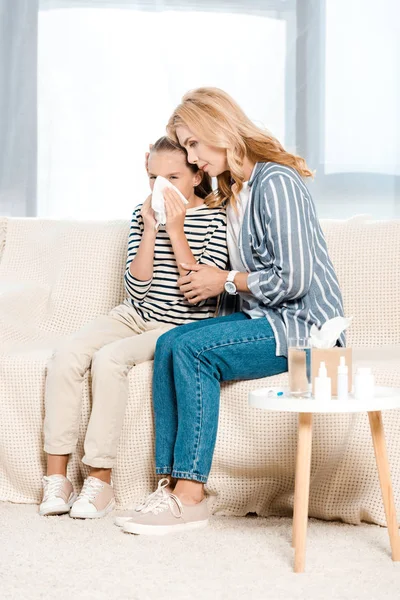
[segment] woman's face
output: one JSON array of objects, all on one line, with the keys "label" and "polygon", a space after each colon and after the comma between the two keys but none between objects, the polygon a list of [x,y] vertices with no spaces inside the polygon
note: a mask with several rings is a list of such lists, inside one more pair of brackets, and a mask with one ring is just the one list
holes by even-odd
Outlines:
[{"label": "woman's face", "polygon": [[188,157],[188,162],[198,165],[199,168],[206,172],[212,177],[216,177],[229,169],[226,157],[226,150],[212,146],[206,144],[188,128],[182,125],[177,127],[176,132],[180,145],[186,149]]},{"label": "woman's face", "polygon": [[202,177],[201,173],[194,173],[187,165],[184,153],[177,151],[158,151],[151,152],[148,161],[148,173],[151,191],[153,191],[154,183],[157,176],[161,176],[167,179],[189,200],[194,194],[194,187],[200,184]]}]

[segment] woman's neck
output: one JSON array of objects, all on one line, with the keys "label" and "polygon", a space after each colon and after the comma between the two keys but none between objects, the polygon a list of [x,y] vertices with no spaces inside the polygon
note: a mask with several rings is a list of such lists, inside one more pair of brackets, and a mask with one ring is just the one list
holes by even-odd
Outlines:
[{"label": "woman's neck", "polygon": [[244,181],[248,181],[250,178],[255,165],[256,164],[247,157],[245,157],[243,161],[243,163]]}]

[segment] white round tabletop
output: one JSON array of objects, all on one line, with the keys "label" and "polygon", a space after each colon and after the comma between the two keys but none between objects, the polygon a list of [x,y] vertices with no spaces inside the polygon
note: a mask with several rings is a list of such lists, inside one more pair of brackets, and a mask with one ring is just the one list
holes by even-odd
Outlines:
[{"label": "white round tabletop", "polygon": [[[249,393],[249,405],[253,407],[271,411],[306,413],[353,413],[388,410],[398,408],[400,408],[400,388],[382,387],[375,386],[374,398],[370,400],[356,400],[353,395],[349,394],[348,400],[338,400],[334,397],[328,402],[324,402],[318,401],[313,398],[298,398],[290,396],[289,388],[260,388]],[[276,395],[278,390],[284,393],[280,396]]]}]

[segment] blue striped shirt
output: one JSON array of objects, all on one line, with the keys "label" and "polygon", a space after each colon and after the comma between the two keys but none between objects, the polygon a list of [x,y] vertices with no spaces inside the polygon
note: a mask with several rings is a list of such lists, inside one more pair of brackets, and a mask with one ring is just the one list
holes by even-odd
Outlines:
[{"label": "blue striped shirt", "polygon": [[[314,204],[309,191],[296,170],[273,162],[257,163],[249,180],[250,196],[239,238],[240,256],[249,275],[247,283],[250,290],[259,303],[261,309],[273,329],[276,341],[276,355],[287,355],[287,338],[308,338],[312,324],[321,327],[324,322],[336,316],[343,316],[343,305],[341,293],[333,265],[329,257],[324,236],[317,217]],[[345,346],[345,337],[343,333],[338,343]]]}]

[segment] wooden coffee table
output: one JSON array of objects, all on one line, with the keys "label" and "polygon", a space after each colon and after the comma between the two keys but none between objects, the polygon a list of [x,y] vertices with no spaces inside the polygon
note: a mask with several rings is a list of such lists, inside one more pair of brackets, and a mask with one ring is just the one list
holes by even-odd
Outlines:
[{"label": "wooden coffee table", "polygon": [[363,401],[354,399],[350,394],[348,401],[340,401],[333,399],[328,402],[319,402],[312,398],[305,399],[290,397],[288,390],[284,389],[284,396],[279,397],[268,395],[268,388],[262,388],[249,393],[249,404],[253,407],[270,411],[291,412],[298,412],[298,438],[295,483],[293,529],[292,545],[295,550],[294,572],[301,573],[305,568],[306,536],[307,530],[312,442],[312,413],[352,413],[367,412],[371,431],[389,535],[393,561],[400,561],[400,540],[383,426],[381,411],[400,408],[400,389],[385,387],[376,387],[374,400]]}]

